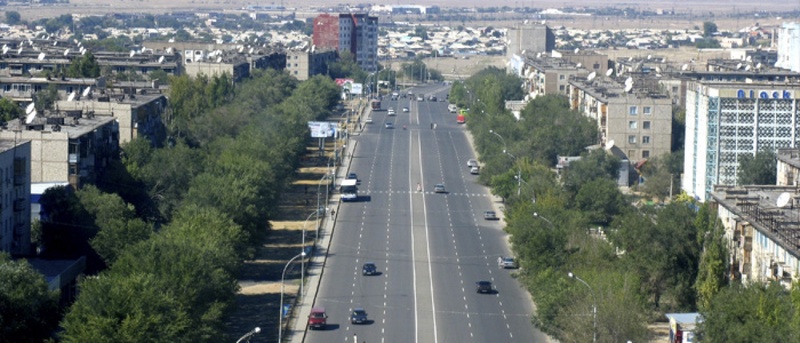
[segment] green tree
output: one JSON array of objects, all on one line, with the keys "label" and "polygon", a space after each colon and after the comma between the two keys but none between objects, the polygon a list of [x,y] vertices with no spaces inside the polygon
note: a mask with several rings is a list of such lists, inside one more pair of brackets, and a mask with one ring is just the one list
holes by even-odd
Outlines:
[{"label": "green tree", "polygon": [[[181,292],[169,291],[163,288],[163,282],[154,273],[141,273],[130,275],[111,273],[95,278],[85,279],[80,286],[81,292],[77,300],[70,309],[62,323],[64,330],[61,335],[61,341],[67,343],[104,342],[114,341],[121,342],[187,342],[205,341],[198,337],[195,324],[192,320],[190,310],[178,298]],[[181,271],[174,277],[180,277],[185,271]]]},{"label": "green tree", "polygon": [[[713,298],[728,284],[727,279],[728,266],[727,264],[728,254],[721,222],[717,219],[716,214],[709,209],[708,203],[704,203],[698,213],[698,218],[695,225],[698,227],[698,233],[705,232],[702,239],[703,249],[699,266],[697,280],[695,286],[697,292],[698,306],[701,309],[709,307]],[[701,216],[706,218],[701,220]]]},{"label": "green tree", "polygon": [[21,21],[21,16],[19,12],[13,11],[6,11],[5,14],[5,20],[8,25],[16,25],[20,23]]},{"label": "green tree", "polygon": [[605,226],[611,221],[613,217],[626,210],[627,204],[622,194],[617,187],[616,182],[608,179],[598,178],[587,182],[580,187],[576,196],[575,200],[577,208],[585,213],[590,219],[592,223]]},{"label": "green tree", "polygon": [[94,220],[95,224],[99,229],[97,235],[90,240],[93,248],[104,260],[108,264],[112,264],[123,250],[128,246],[147,239],[153,231],[152,227],[140,219],[136,218],[136,212],[134,208],[126,203],[116,194],[103,193],[94,186],[89,185],[78,191],[77,196],[82,206]]},{"label": "green tree", "polygon": [[59,318],[58,309],[59,291],[50,291],[44,276],[36,271],[24,260],[13,261],[5,252],[0,252],[0,341],[5,342],[35,343],[42,342],[52,334],[57,327]]},{"label": "green tree", "polygon": [[707,21],[703,23],[703,31],[704,37],[710,37],[719,30],[717,26],[714,22]]},{"label": "green tree", "polygon": [[709,306],[700,310],[703,320],[698,326],[697,332],[702,341],[711,343],[732,342],[792,342],[800,340],[800,334],[791,323],[796,321],[794,314],[796,310],[790,298],[790,294],[777,281],[766,285],[755,283],[748,286],[734,285],[722,289],[711,301]]},{"label": "green tree", "polygon": [[55,104],[59,99],[58,91],[58,87],[54,84],[51,83],[43,90],[34,93],[33,97],[35,105],[36,110],[40,113],[44,113],[45,110],[52,110]]},{"label": "green tree", "polygon": [[0,101],[0,121],[7,122],[13,119],[19,118],[23,115],[23,111],[17,104],[7,98],[2,98]]},{"label": "green tree", "polygon": [[775,185],[777,178],[777,158],[775,152],[771,150],[760,150],[754,156],[746,153],[739,155],[739,165],[737,179],[738,185]]},{"label": "green tree", "polygon": [[356,62],[355,56],[349,51],[339,51],[339,56],[336,62],[329,63],[328,68],[328,73],[330,77],[334,79],[339,78],[351,78],[361,83],[367,79],[368,75]]},{"label": "green tree", "polygon": [[91,52],[87,52],[80,57],[73,59],[66,71],[67,77],[78,78],[96,78],[100,76],[100,68],[99,64],[94,56]]},{"label": "green tree", "polygon": [[596,149],[583,156],[580,160],[571,162],[566,173],[566,188],[571,191],[577,193],[585,184],[598,179],[604,179],[616,182],[619,173],[619,169],[621,162],[619,158],[602,149]]}]

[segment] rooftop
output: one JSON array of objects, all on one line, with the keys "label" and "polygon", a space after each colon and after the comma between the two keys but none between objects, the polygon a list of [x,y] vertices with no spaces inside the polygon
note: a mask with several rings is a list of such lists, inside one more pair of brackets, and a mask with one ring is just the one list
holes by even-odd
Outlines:
[{"label": "rooftop", "polygon": [[[749,223],[760,232],[766,235],[794,256],[800,256],[800,189],[793,186],[772,186],[768,185],[734,186],[716,185],[711,195],[712,199],[745,221]],[[786,198],[789,202],[782,203]]]}]

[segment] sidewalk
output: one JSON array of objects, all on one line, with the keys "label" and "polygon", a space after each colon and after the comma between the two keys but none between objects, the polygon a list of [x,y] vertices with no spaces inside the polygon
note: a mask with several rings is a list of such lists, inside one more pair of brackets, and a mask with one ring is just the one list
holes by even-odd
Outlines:
[{"label": "sidewalk", "polygon": [[[338,196],[332,196],[329,203],[329,210],[335,211],[333,215],[328,214],[323,220],[319,232],[319,240],[307,263],[305,289],[305,293],[298,298],[284,331],[283,340],[295,343],[300,343],[304,341],[307,330],[306,319],[315,304],[332,236],[335,230],[336,218],[339,212],[339,203]],[[358,143],[356,140],[348,139],[341,165],[337,167],[335,173],[337,181],[345,178],[349,170],[353,154]],[[361,109],[352,116],[353,133],[363,131],[365,125],[359,125],[364,117],[364,112],[368,110],[361,100],[351,100],[349,107],[355,111]],[[339,183],[334,180],[334,184]]]}]

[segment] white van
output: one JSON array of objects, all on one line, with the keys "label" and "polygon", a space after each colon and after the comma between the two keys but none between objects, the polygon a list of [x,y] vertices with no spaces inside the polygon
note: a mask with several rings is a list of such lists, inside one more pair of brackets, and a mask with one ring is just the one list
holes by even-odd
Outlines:
[{"label": "white van", "polygon": [[458,107],[454,104],[449,104],[448,107],[448,111],[451,113],[456,113],[458,109]]}]

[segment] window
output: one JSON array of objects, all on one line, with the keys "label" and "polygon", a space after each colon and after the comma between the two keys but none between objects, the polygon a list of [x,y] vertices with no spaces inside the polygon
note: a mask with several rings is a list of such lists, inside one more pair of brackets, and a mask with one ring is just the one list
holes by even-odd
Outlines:
[{"label": "window", "polygon": [[650,157],[650,153],[649,150],[643,150],[642,153],[642,158],[648,158]]},{"label": "window", "polygon": [[565,79],[565,75],[559,75],[559,80],[564,80]]},{"label": "window", "polygon": [[651,129],[651,122],[649,121],[643,121],[643,129],[647,130]]},{"label": "window", "polygon": [[560,85],[559,88],[560,91],[564,91],[565,90],[565,86],[564,85]]},{"label": "window", "polygon": [[629,114],[632,115],[637,115],[638,113],[638,107],[636,106],[630,106],[629,109]]},{"label": "window", "polygon": [[652,108],[648,106],[645,106],[643,109],[643,113],[646,115],[650,115],[652,112]]},{"label": "window", "polygon": [[628,138],[628,143],[631,144],[635,144],[637,143],[637,139],[635,135],[629,135]]},{"label": "window", "polygon": [[642,136],[642,144],[649,144],[650,142],[650,136]]},{"label": "window", "polygon": [[672,88],[672,92],[673,94],[677,94],[678,92],[678,88],[677,86],[673,86]]},{"label": "window", "polygon": [[629,129],[637,129],[638,127],[638,121],[629,121]]}]

